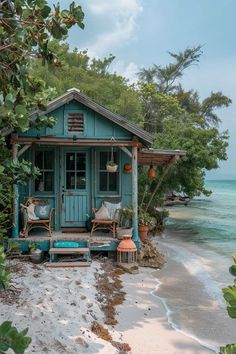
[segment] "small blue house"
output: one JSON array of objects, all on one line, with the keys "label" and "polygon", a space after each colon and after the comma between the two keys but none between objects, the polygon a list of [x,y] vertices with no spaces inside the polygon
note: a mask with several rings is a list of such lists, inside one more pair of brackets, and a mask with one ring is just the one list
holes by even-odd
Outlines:
[{"label": "small blue house", "polygon": [[[52,207],[56,210],[53,227],[55,231],[84,228],[86,220],[91,213],[93,207],[100,207],[103,200],[114,202],[120,201],[123,207],[132,205],[134,209],[133,225],[134,229],[133,236],[134,241],[138,242],[138,219],[137,202],[138,188],[137,171],[139,160],[141,164],[154,164],[157,159],[165,161],[171,160],[178,152],[169,151],[169,153],[161,151],[147,150],[153,141],[153,136],[126,119],[110,111],[83,94],[77,89],[69,89],[66,93],[49,103],[46,112],[35,111],[30,118],[32,122],[41,115],[47,115],[56,117],[55,127],[38,130],[33,127],[25,133],[12,134],[11,142],[15,153],[15,158],[23,158],[30,161],[41,170],[41,176],[24,187],[20,186],[18,190],[19,197],[16,203],[15,224],[12,235],[15,239],[19,237],[19,215],[18,211],[19,205],[29,196],[47,199]],[[118,166],[117,172],[113,173],[107,172],[106,165],[111,158]],[[132,165],[132,173],[127,173],[126,168],[127,164]],[[16,150],[20,144],[20,150]]]}]

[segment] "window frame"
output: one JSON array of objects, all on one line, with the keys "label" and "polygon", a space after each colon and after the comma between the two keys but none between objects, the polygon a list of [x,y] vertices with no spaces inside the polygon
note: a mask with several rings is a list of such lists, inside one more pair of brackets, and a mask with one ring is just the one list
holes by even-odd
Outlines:
[{"label": "window frame", "polygon": [[[88,173],[87,168],[88,159],[87,156],[87,152],[74,150],[75,151],[65,151],[65,155],[64,159],[65,163],[64,173],[65,173],[64,179],[65,185],[65,190],[68,191],[80,191],[82,192],[87,191],[87,177]],[[77,173],[80,172],[84,172],[85,176],[85,187],[83,188],[77,188]],[[75,174],[75,188],[67,188],[67,173],[69,173],[71,172]],[[85,162],[85,168],[83,171],[82,169],[78,170],[77,167],[77,155],[80,154],[84,154]],[[67,154],[74,154],[75,158],[75,160],[74,165],[75,163],[74,169],[67,169]]]},{"label": "window frame", "polygon": [[[38,178],[42,178],[43,175],[43,182],[45,186],[45,180],[44,173],[47,172],[52,172],[53,174],[52,183],[53,181],[53,189],[49,191],[42,191],[36,190],[35,186],[37,178],[32,181],[33,187],[32,189],[36,195],[37,194],[43,195],[41,194],[50,195],[54,195],[55,193],[56,188],[55,181],[55,170],[56,162],[55,164],[56,155],[55,148],[46,147],[44,148],[40,148],[36,147],[34,150],[33,159],[35,168],[36,166],[37,168],[36,161],[36,153],[38,152],[42,152],[43,154],[43,167],[41,170],[38,166],[39,171],[40,169],[41,174]],[[45,153],[53,153],[53,167],[50,169],[46,168],[46,170],[44,167],[45,163],[44,159]]]},{"label": "window frame", "polygon": [[[100,149],[99,152],[98,150],[96,155],[97,169],[96,167],[97,173],[97,195],[102,196],[110,196],[119,197],[121,194],[121,182],[120,184],[121,178],[121,173],[120,169],[121,163],[121,157],[120,150],[114,148],[114,152],[117,154],[118,158],[118,168],[117,172],[115,172],[117,175],[117,189],[114,191],[107,190],[105,191],[100,190],[100,173],[103,172],[107,173],[109,175],[110,173],[105,170],[101,170],[100,167],[100,159],[101,153],[107,152],[105,153],[111,154],[111,150],[107,148],[108,149]],[[108,179],[107,186],[109,186],[109,181]],[[109,154],[108,157],[109,159]]]}]

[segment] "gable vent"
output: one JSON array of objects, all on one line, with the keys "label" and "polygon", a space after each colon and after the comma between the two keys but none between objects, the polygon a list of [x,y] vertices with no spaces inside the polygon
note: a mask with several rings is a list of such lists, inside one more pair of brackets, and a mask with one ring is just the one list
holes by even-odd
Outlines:
[{"label": "gable vent", "polygon": [[68,132],[73,133],[80,133],[80,134],[84,132],[84,117],[83,113],[74,113],[70,112],[69,114],[68,112]]}]

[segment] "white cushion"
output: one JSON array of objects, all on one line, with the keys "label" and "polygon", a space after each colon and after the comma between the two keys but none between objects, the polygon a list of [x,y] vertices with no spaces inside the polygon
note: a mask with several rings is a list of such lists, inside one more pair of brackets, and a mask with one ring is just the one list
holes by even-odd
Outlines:
[{"label": "white cushion", "polygon": [[103,204],[97,212],[95,212],[95,219],[100,220],[109,220],[111,219],[109,213],[108,209],[107,209]]},{"label": "white cushion", "polygon": [[28,205],[27,209],[27,213],[28,219],[29,221],[33,220],[37,220],[40,218],[36,216],[35,213],[35,205],[36,204],[32,203]]},{"label": "white cushion", "polygon": [[103,204],[108,210],[110,218],[110,219],[115,220],[119,219],[118,218],[118,215],[117,210],[121,209],[121,202],[119,203],[112,203],[105,201],[104,200]]}]

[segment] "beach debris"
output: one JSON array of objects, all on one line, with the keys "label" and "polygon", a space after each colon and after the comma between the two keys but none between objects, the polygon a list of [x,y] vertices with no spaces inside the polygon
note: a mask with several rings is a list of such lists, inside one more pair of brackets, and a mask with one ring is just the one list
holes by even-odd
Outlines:
[{"label": "beach debris", "polygon": [[98,336],[100,338],[111,343],[111,344],[121,352],[124,353],[131,351],[131,348],[128,343],[124,343],[115,341],[113,341],[112,337],[107,328],[95,321],[94,321],[91,328],[92,332]]},{"label": "beach debris", "polygon": [[163,266],[166,261],[165,262],[165,258],[149,240],[145,240],[147,241],[144,243],[142,243],[140,252],[138,255],[138,261],[139,265],[144,267],[159,268],[159,269]]},{"label": "beach debris", "polygon": [[89,345],[85,340],[83,337],[79,336],[75,338],[75,341],[84,347],[87,348],[89,347]]}]

